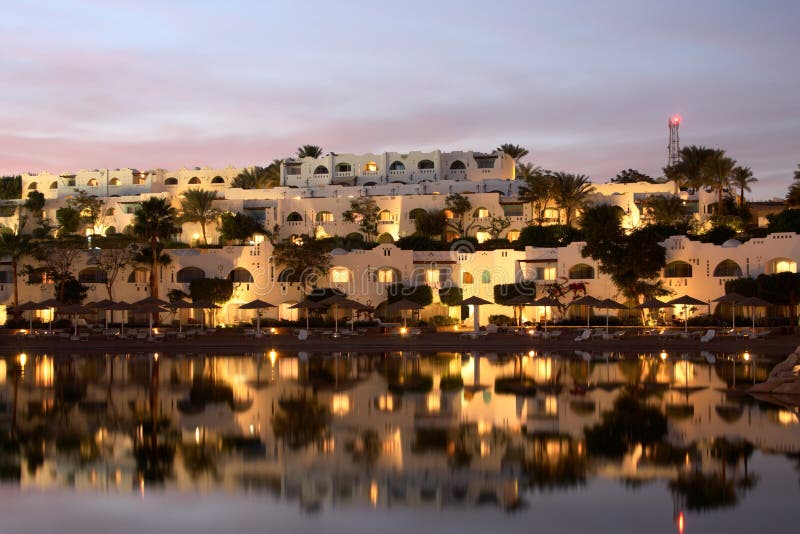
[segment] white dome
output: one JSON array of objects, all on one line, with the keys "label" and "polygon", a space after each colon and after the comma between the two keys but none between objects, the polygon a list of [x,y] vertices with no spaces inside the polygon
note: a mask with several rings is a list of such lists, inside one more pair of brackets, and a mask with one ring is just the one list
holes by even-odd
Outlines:
[{"label": "white dome", "polygon": [[735,239],[730,239],[721,244],[722,248],[735,248],[743,244],[739,241]]},{"label": "white dome", "polygon": [[334,256],[343,255],[347,254],[349,252],[345,249],[341,248],[334,248],[330,253],[330,255]]}]

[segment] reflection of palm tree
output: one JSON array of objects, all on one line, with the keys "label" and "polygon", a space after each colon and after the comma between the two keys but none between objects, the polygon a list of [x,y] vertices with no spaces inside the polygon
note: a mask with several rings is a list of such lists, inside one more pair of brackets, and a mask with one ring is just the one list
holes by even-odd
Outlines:
[{"label": "reflection of palm tree", "polygon": [[361,464],[368,468],[372,466],[377,461],[381,454],[381,443],[378,434],[374,430],[368,429],[362,431],[353,439],[346,443],[346,449],[350,455],[354,463]]},{"label": "reflection of palm tree", "polygon": [[329,421],[329,415],[325,407],[317,403],[315,398],[310,399],[304,398],[283,398],[278,401],[279,409],[272,418],[272,424],[275,437],[281,439],[292,449],[300,449],[318,440],[327,432]]}]

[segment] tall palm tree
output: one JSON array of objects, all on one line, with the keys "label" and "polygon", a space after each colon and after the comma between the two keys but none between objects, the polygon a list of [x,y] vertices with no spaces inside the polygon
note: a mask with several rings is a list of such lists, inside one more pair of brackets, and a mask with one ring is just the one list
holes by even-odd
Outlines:
[{"label": "tall palm tree", "polygon": [[544,171],[528,172],[523,163],[519,167],[525,169],[522,179],[525,183],[519,189],[519,198],[524,202],[530,203],[532,218],[541,226],[544,219],[544,213],[553,194],[553,178]]},{"label": "tall palm tree", "polygon": [[320,146],[314,145],[303,145],[297,149],[297,157],[302,158],[307,157],[318,158],[323,154],[323,150]]},{"label": "tall palm tree", "polygon": [[594,192],[594,187],[590,182],[587,176],[580,174],[557,172],[552,176],[552,197],[565,213],[565,224],[570,227],[573,215],[577,209],[584,205],[589,195]]},{"label": "tall palm tree", "polygon": [[731,182],[735,187],[739,188],[740,193],[739,196],[739,207],[743,206],[745,201],[744,192],[751,192],[749,185],[758,181],[753,175],[752,170],[748,167],[741,167],[737,166],[733,171],[731,178]]},{"label": "tall palm tree", "polygon": [[514,159],[515,164],[520,159],[530,152],[522,146],[509,143],[499,145],[496,150],[501,151],[505,153]]},{"label": "tall palm tree", "polygon": [[0,257],[5,257],[9,258],[11,262],[14,291],[14,313],[15,317],[19,317],[18,269],[21,258],[32,253],[34,247],[31,241],[31,236],[21,232],[22,224],[19,229],[15,232],[7,228],[0,228]]},{"label": "tall palm tree", "polygon": [[245,169],[232,180],[232,187],[238,187],[244,189],[265,189],[275,187],[280,185],[280,167],[282,160],[276,159],[266,167],[256,166]]},{"label": "tall palm tree", "polygon": [[158,278],[157,274],[160,257],[160,251],[169,240],[175,229],[175,224],[177,217],[177,211],[171,205],[168,199],[152,197],[143,201],[134,214],[133,223],[133,231],[140,241],[150,247],[150,292],[152,297],[158,298]]},{"label": "tall palm tree", "polygon": [[730,188],[732,175],[736,165],[736,160],[726,156],[724,150],[717,149],[712,151],[709,157],[706,161],[705,170],[706,185],[710,186],[717,191],[718,213],[722,214],[724,209],[723,200],[723,194],[724,190]]},{"label": "tall palm tree", "polygon": [[217,198],[217,191],[209,191],[201,189],[189,189],[182,194],[180,221],[198,223],[201,227],[203,243],[207,245],[206,229],[206,225],[218,218],[220,211],[214,207],[214,202]]},{"label": "tall palm tree", "polygon": [[681,198],[673,195],[655,195],[646,199],[644,204],[649,210],[653,220],[657,224],[672,224],[685,222],[688,217],[688,210]]},{"label": "tall palm tree", "polygon": [[793,178],[794,182],[790,187],[786,197],[786,204],[790,206],[796,206],[800,205],[800,164],[798,164],[797,168],[794,172]]},{"label": "tall palm tree", "polygon": [[520,163],[516,165],[516,171],[515,175],[516,179],[521,180],[527,180],[531,178],[540,176],[547,173],[541,166],[535,165],[532,163]]},{"label": "tall palm tree", "polygon": [[680,150],[680,159],[677,164],[664,169],[665,175],[669,178],[675,180],[679,187],[688,187],[696,189],[706,185],[707,163],[708,159],[712,156],[715,151],[703,146],[692,145],[684,147]]}]

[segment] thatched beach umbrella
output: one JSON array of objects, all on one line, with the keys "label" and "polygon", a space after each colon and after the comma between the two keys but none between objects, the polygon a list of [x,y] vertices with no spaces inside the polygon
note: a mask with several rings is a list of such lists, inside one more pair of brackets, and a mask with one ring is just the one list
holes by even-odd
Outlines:
[{"label": "thatched beach umbrella", "polygon": [[[387,312],[392,312],[406,310],[420,310],[424,308],[424,306],[417,302],[409,300],[404,298],[393,303],[387,304],[386,308]],[[407,324],[406,319],[404,315],[404,328]]]},{"label": "thatched beach umbrella", "polygon": [[590,328],[590,318],[591,308],[598,307],[602,307],[602,301],[594,297],[586,295],[578,299],[572,301],[569,305],[583,305],[587,306],[587,328]]},{"label": "thatched beach umbrella", "polygon": [[473,317],[474,318],[473,325],[473,331],[478,333],[480,326],[479,309],[481,305],[493,304],[492,302],[482,298],[476,296],[472,296],[462,301],[462,305],[472,305],[474,310]]},{"label": "thatched beach umbrella", "polygon": [[679,305],[683,305],[685,333],[688,330],[688,306],[706,305],[708,303],[688,295],[684,295],[668,302],[668,304],[674,306]]},{"label": "thatched beach umbrella", "polygon": [[179,332],[182,332],[182,321],[178,310],[183,309],[193,309],[193,305],[187,301],[182,299],[178,299],[178,300],[170,302],[167,306],[172,312],[173,314],[178,313],[179,325]]},{"label": "thatched beach umbrella", "polygon": [[606,310],[606,334],[609,330],[609,315],[608,311],[613,309],[618,310],[623,310],[628,308],[624,305],[612,299],[608,298],[600,301],[602,306],[598,306]]},{"label": "thatched beach umbrella", "polygon": [[257,317],[257,332],[261,333],[260,324],[260,314],[262,309],[275,308],[275,305],[265,301],[257,299],[241,305],[238,309],[255,309]]},{"label": "thatched beach umbrella", "polygon": [[735,308],[737,304],[747,298],[740,294],[735,292],[732,292],[713,300],[713,302],[722,303],[726,303],[731,305],[732,313],[732,328],[735,329]]},{"label": "thatched beach umbrella", "polygon": [[77,336],[78,334],[78,325],[77,316],[83,314],[91,313],[93,311],[91,309],[85,306],[78,304],[72,304],[70,305],[62,305],[57,308],[59,312],[64,313],[70,314],[73,318],[74,330],[74,335]]},{"label": "thatched beach umbrella", "polygon": [[15,310],[15,312],[23,312],[27,311],[31,312],[29,315],[29,329],[33,331],[32,325],[33,311],[47,309],[47,306],[42,305],[41,303],[37,303],[30,301],[18,306]]},{"label": "thatched beach umbrella", "polygon": [[104,299],[96,302],[90,302],[85,304],[86,307],[96,311],[102,310],[104,313],[104,317],[105,329],[108,329],[108,317],[106,313],[105,313],[114,302],[108,299]]},{"label": "thatched beach umbrella", "polygon": [[321,304],[320,302],[311,300],[307,298],[289,307],[289,309],[306,309],[306,330],[309,330],[309,310],[314,309],[318,310],[327,308],[326,304]]},{"label": "thatched beach umbrella", "polygon": [[[135,306],[127,302],[123,301],[119,301],[114,303],[108,308],[111,312],[112,316],[111,319],[113,324],[113,317],[114,311],[121,311],[123,312],[128,311],[137,309]],[[121,335],[125,336],[124,335],[124,329],[126,322],[126,315],[123,313],[121,324]]]},{"label": "thatched beach umbrella", "polygon": [[755,308],[759,307],[763,307],[765,308],[770,307],[771,303],[763,299],[756,297],[747,297],[737,303],[741,306],[751,307],[752,326],[752,330],[755,331]]},{"label": "thatched beach umbrella", "polygon": [[658,310],[670,307],[674,307],[672,305],[662,301],[656,298],[651,298],[646,300],[642,303],[636,306],[636,309],[647,310],[652,314],[652,310]]},{"label": "thatched beach umbrella", "polygon": [[147,313],[149,320],[149,331],[148,338],[152,340],[153,328],[153,316],[166,311],[161,305],[157,304],[156,299],[153,299],[140,304],[134,303],[134,309],[137,311]]}]

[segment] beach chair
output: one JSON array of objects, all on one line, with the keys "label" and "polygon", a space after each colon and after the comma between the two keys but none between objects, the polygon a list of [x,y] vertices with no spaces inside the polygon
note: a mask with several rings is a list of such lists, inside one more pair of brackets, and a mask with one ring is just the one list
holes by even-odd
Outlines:
[{"label": "beach chair", "polygon": [[562,330],[557,330],[547,333],[550,334],[546,337],[549,339],[555,339],[559,338],[562,334]]},{"label": "beach chair", "polygon": [[580,342],[588,340],[591,337],[592,333],[590,329],[584,329],[582,333],[578,336],[575,339],[576,342]]},{"label": "beach chair", "polygon": [[307,340],[309,335],[309,334],[308,330],[302,329],[298,331],[298,340],[303,341]]},{"label": "beach chair", "polygon": [[716,335],[716,331],[712,329],[709,329],[705,334],[700,337],[700,341],[701,343],[705,343],[709,342],[714,339]]}]

